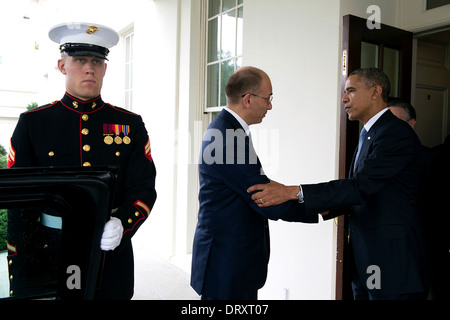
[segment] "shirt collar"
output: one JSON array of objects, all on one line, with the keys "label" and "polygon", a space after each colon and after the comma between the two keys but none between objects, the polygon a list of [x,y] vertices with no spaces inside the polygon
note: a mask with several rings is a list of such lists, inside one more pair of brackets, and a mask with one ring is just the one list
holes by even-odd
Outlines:
[{"label": "shirt collar", "polygon": [[235,112],[229,108],[227,107],[223,108],[230,113],[232,115],[233,115],[243,128],[246,134],[248,135],[250,134],[250,130],[248,124]]},{"label": "shirt collar", "polygon": [[91,100],[87,101],[83,101],[72,96],[66,92],[64,96],[61,101],[63,105],[72,110],[80,113],[89,112],[94,112],[98,110],[103,107],[104,103],[100,96]]},{"label": "shirt collar", "polygon": [[385,108],[379,112],[370,119],[364,126],[365,129],[368,133],[370,129],[375,123],[388,109],[389,108]]}]

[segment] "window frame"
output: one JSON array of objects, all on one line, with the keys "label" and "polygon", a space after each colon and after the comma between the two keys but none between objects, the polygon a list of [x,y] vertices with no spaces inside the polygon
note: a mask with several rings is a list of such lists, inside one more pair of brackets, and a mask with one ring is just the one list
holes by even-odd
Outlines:
[{"label": "window frame", "polygon": [[[124,51],[124,55],[123,59],[124,63],[124,89],[123,94],[124,104],[124,108],[131,111],[133,110],[133,100],[134,90],[133,86],[134,82],[133,80],[134,72],[134,28],[133,28],[127,32],[123,35]],[[128,47],[128,39],[130,39],[129,45]],[[128,61],[128,57],[130,58]]]},{"label": "window frame", "polygon": [[437,1],[439,2],[427,0],[425,2],[425,11],[428,11],[443,7],[444,6],[450,5],[450,3],[448,0],[444,1]]},{"label": "window frame", "polygon": [[[235,6],[224,11],[222,11],[224,0],[220,0],[219,13],[209,17],[209,0],[203,0],[203,11],[205,16],[204,23],[205,32],[204,37],[204,62],[203,64],[204,68],[203,72],[205,81],[204,82],[204,113],[216,113],[221,111],[226,105],[221,105],[221,98],[224,88],[222,81],[222,66],[224,62],[230,61],[234,61],[234,71],[238,70],[237,61],[240,60],[242,65],[243,53],[238,54],[238,47],[243,47],[243,39],[241,44],[238,44],[239,34],[240,29],[239,26],[239,16],[238,14],[240,9],[244,10],[244,0],[235,0]],[[235,42],[235,51],[231,57],[223,57],[221,53],[222,51],[222,40],[223,28],[222,17],[232,11],[236,12],[235,20],[236,20],[234,40]],[[219,58],[216,60],[209,62],[209,23],[215,19],[219,19],[220,24],[218,28]],[[208,87],[209,81],[208,72],[209,66],[218,65],[219,67],[218,73],[217,96],[217,106],[208,106],[208,100],[209,92]],[[241,27],[243,30],[243,25]]]}]

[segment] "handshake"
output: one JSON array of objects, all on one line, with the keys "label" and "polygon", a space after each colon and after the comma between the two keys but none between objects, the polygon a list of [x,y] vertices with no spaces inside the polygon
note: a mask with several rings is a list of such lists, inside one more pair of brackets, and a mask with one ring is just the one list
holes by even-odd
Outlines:
[{"label": "handshake", "polygon": [[[300,186],[286,186],[275,181],[271,180],[270,183],[264,184],[260,184],[254,185],[247,189],[247,193],[253,193],[251,198],[261,208],[278,205],[291,200],[298,200],[298,195],[300,191]],[[329,211],[319,213],[322,215],[327,215]]]}]

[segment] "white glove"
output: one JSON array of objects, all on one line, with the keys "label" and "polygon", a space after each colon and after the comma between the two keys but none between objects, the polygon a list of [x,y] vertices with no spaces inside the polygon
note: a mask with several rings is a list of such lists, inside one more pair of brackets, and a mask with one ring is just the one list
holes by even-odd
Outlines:
[{"label": "white glove", "polygon": [[111,217],[111,218],[105,225],[102,237],[100,246],[102,250],[106,251],[113,250],[120,244],[124,230],[122,225],[121,220],[115,217]]}]

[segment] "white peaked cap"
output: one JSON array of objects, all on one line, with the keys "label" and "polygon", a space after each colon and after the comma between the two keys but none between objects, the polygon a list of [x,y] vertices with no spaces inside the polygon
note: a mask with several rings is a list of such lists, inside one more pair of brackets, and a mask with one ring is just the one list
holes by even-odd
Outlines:
[{"label": "white peaked cap", "polygon": [[60,45],[68,43],[80,43],[94,45],[106,48],[110,48],[116,45],[119,40],[119,36],[117,32],[110,28],[98,24],[90,23],[80,23],[75,22],[71,23],[65,23],[57,25],[51,28],[49,32],[49,38]]}]

